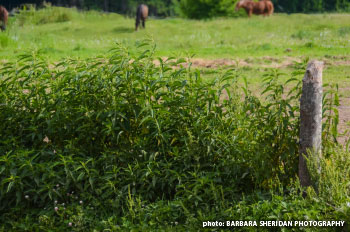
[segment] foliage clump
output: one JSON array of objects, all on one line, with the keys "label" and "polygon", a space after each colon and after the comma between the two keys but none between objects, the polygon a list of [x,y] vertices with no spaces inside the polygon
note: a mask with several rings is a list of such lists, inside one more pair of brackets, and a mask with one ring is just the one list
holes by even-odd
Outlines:
[{"label": "foliage clump", "polygon": [[[21,55],[17,61],[5,63],[0,71],[0,192],[0,212],[3,216],[0,221],[4,228],[20,228],[25,221],[15,222],[14,217],[24,218],[27,209],[33,209],[30,214],[45,228],[72,224],[82,230],[94,228],[114,228],[116,224],[129,228],[137,224],[153,227],[163,223],[165,227],[173,227],[177,223],[190,225],[217,215],[224,217],[237,216],[233,202],[239,202],[243,193],[253,196],[243,203],[246,214],[241,214],[242,220],[248,220],[250,212],[258,218],[265,216],[267,202],[254,206],[254,202],[269,199],[270,194],[256,194],[279,188],[292,188],[297,173],[299,121],[297,100],[300,94],[300,81],[291,78],[288,82],[296,81],[295,87],[286,91],[285,86],[278,82],[279,72],[274,71],[265,75],[262,97],[256,97],[249,90],[247,82],[241,87],[237,81],[238,75],[234,68],[211,80],[204,80],[198,70],[192,70],[190,65],[182,59],[158,59],[159,65],[154,64],[154,47],[144,43],[147,48],[140,56],[131,56],[125,48],[118,46],[105,57],[83,60],[67,59],[53,65],[48,63],[35,52]],[[300,202],[300,196],[296,193],[289,204],[312,205],[312,201]],[[296,219],[302,215],[294,214],[287,217],[279,214],[277,218]],[[100,221],[93,221],[97,210]],[[256,206],[262,216],[257,216]],[[277,203],[284,199],[277,196]],[[320,206],[316,212],[326,209]]]},{"label": "foliage clump", "polygon": [[16,17],[19,25],[22,26],[25,24],[29,23],[33,24],[38,25],[53,23],[60,23],[64,22],[71,21],[73,12],[75,10],[61,7],[52,7],[49,5],[42,9],[37,11],[33,5],[28,8],[21,9],[19,14]]},{"label": "foliage clump", "polygon": [[180,0],[176,2],[175,2],[180,14],[181,15],[188,18],[199,19],[215,17],[220,16],[230,16],[237,15],[234,8],[235,6],[235,0],[222,0],[218,1],[210,0]]}]

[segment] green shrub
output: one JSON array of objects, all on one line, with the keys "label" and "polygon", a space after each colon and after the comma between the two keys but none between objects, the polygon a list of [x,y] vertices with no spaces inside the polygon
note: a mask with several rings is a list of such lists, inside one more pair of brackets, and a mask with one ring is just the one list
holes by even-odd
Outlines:
[{"label": "green shrub", "polygon": [[179,0],[178,5],[182,15],[188,18],[200,19],[204,18],[208,18],[216,16],[227,16],[225,15],[231,16],[235,15],[234,12],[235,1],[233,0],[222,0],[218,1],[208,0]]},{"label": "green shrub", "polygon": [[[153,62],[154,47],[141,43],[148,48],[138,56],[132,56],[120,45],[107,56],[84,60],[65,59],[55,65],[49,64],[36,52],[21,55],[15,63],[5,63],[0,70],[0,201],[0,225],[9,228],[34,230],[33,220],[40,220],[42,228],[65,228],[70,221],[80,230],[100,229],[115,225],[126,228],[138,225],[154,228],[165,220],[173,220],[186,226],[217,215],[225,215],[226,210],[241,199],[242,193],[250,195],[254,192],[267,192],[282,186],[293,186],[297,171],[298,149],[300,81],[293,78],[282,84],[278,80],[282,74],[275,70],[264,75],[262,91],[259,98],[250,93],[246,80],[241,93],[236,70],[230,70],[212,80],[203,80],[199,71],[185,68],[183,59],[177,60],[170,58],[166,61],[159,59],[160,65],[156,66]],[[252,204],[263,200],[254,198],[243,206],[247,213],[259,218]],[[332,125],[324,135],[325,141],[333,137]],[[301,206],[311,207],[309,202],[300,202]],[[295,86],[286,90],[285,86],[294,82]],[[92,219],[98,210],[98,220]],[[258,214],[263,215],[265,205]],[[318,213],[326,210],[320,206]],[[172,229],[173,224],[163,225]],[[289,218],[299,218],[299,214]]]},{"label": "green shrub", "polygon": [[30,23],[38,25],[42,24],[57,23],[66,22],[71,20],[72,18],[72,13],[73,9],[71,9],[60,7],[55,7],[47,6],[41,10],[37,10],[33,7],[32,7],[28,9],[21,10],[19,14],[16,17],[20,26],[24,25],[26,23]]}]

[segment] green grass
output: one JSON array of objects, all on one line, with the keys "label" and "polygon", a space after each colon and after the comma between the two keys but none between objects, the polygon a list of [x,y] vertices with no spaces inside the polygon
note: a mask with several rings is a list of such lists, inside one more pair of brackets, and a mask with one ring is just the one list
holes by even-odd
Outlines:
[{"label": "green grass", "polygon": [[[350,86],[350,66],[344,65],[339,66],[325,66],[323,73],[323,84],[335,84],[342,85],[342,87]],[[276,68],[247,67],[242,68],[237,68],[237,70],[240,74],[241,77],[246,77],[249,84],[257,85],[261,84],[263,78],[262,74],[270,72]],[[225,67],[221,68],[200,68],[202,74],[209,78],[214,78],[220,73],[226,71],[229,67]],[[278,70],[285,75],[281,75],[280,81],[285,81],[289,78],[291,73],[293,72],[293,68],[288,67],[286,68],[282,68]]]},{"label": "green grass", "polygon": [[[115,13],[108,14],[96,12],[78,12],[73,9],[66,9],[48,8],[25,16],[12,18],[8,31],[3,34],[0,39],[0,56],[4,59],[12,59],[16,53],[26,49],[43,49],[51,60],[69,56],[78,57],[88,57],[105,52],[114,46],[116,42],[122,42],[132,47],[138,42],[145,38],[153,38],[157,45],[157,56],[183,56],[194,54],[198,57],[209,58],[240,58],[270,56],[278,57],[289,56],[303,56],[322,57],[326,55],[349,55],[350,49],[347,45],[350,37],[350,15],[344,14],[316,14],[312,15],[298,14],[291,15],[281,14],[275,14],[271,17],[265,18],[258,16],[250,18],[221,18],[209,20],[190,20],[177,18],[159,19],[150,18],[146,24],[146,30],[134,32],[134,19],[124,17]],[[46,11],[57,17],[44,17]],[[286,54],[285,49],[292,49]]]},{"label": "green grass", "polygon": [[[28,50],[39,50],[48,60],[53,61],[68,57],[83,58],[104,54],[116,45],[117,41],[129,47],[131,54],[136,52],[135,46],[146,38],[152,38],[157,45],[156,56],[171,57],[191,57],[209,59],[227,58],[234,60],[246,60],[252,67],[239,67],[242,76],[246,76],[249,84],[253,84],[257,89],[261,79],[261,72],[265,72],[272,68],[263,68],[261,64],[270,64],[273,57],[279,64],[289,57],[303,59],[304,57],[332,60],[334,56],[338,58],[350,54],[350,46],[347,46],[350,36],[350,14],[314,14],[310,15],[300,14],[287,15],[283,14],[275,14],[271,17],[265,18],[258,16],[250,18],[220,18],[208,20],[190,20],[178,18],[158,19],[150,18],[146,24],[146,30],[134,31],[134,19],[125,17],[114,13],[108,14],[93,11],[85,12],[80,12],[74,9],[60,8],[47,8],[39,11],[28,11],[10,19],[10,24],[7,31],[0,34],[0,60],[13,60],[18,54]],[[324,83],[349,83],[348,66],[328,65],[324,71]],[[215,77],[219,69],[214,69],[210,71],[203,71],[207,77]],[[290,75],[291,69],[284,67],[279,70],[287,75],[281,79],[283,81]]]},{"label": "green grass", "polygon": [[[264,72],[270,68],[262,68],[261,64],[271,64],[270,58],[276,59],[278,63],[282,63],[288,57],[305,59],[305,57],[332,60],[334,56],[338,57],[350,55],[350,46],[347,46],[350,36],[350,14],[314,14],[310,15],[300,14],[287,15],[283,14],[275,14],[271,17],[265,18],[258,16],[250,18],[220,18],[208,20],[190,20],[178,18],[158,19],[150,18],[146,24],[146,30],[134,31],[134,19],[125,17],[114,13],[107,14],[94,11],[80,12],[74,9],[60,8],[47,8],[39,11],[33,11],[23,12],[10,20],[9,30],[0,34],[0,60],[13,60],[19,54],[27,50],[41,50],[48,60],[53,61],[68,57],[83,58],[91,57],[105,53],[115,46],[116,42],[120,42],[129,47],[130,53],[135,53],[135,44],[139,44],[144,38],[152,38],[157,46],[156,55],[166,57],[189,57],[193,55],[198,58],[211,59],[223,58],[247,60],[251,67],[245,67],[241,68],[242,75],[247,77],[250,84],[256,84],[261,83],[261,72]],[[347,65],[338,66],[328,65],[324,72],[324,83],[346,83],[350,81]],[[283,67],[280,71],[286,73],[286,79],[290,74],[291,69]],[[207,77],[215,76],[218,70],[213,70]]]}]

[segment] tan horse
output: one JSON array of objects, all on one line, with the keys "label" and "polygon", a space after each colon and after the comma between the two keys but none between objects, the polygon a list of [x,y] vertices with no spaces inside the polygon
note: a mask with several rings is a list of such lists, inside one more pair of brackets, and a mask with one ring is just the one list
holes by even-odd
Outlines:
[{"label": "tan horse", "polygon": [[145,28],[145,22],[148,16],[148,9],[147,5],[142,4],[138,6],[136,16],[136,26],[135,30],[137,31],[140,23],[141,20],[142,22],[142,27]]},{"label": "tan horse", "polygon": [[0,22],[2,22],[0,26],[0,27],[3,32],[6,28],[7,23],[8,19],[8,12],[5,7],[4,7],[0,5]]},{"label": "tan horse", "polygon": [[250,18],[252,14],[260,15],[269,16],[272,14],[273,14],[274,8],[273,3],[269,0],[264,0],[257,2],[255,2],[251,0],[240,0],[237,4],[235,9],[236,9],[237,12],[240,8],[244,8]]}]

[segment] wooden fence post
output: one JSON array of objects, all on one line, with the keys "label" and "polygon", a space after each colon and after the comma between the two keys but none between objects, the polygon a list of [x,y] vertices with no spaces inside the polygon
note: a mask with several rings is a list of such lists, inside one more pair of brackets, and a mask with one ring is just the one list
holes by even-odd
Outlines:
[{"label": "wooden fence post", "polygon": [[321,154],[322,134],[322,98],[323,94],[322,87],[322,78],[323,62],[319,61],[310,61],[307,66],[306,72],[303,79],[302,93],[300,101],[300,143],[299,166],[299,172],[298,172],[301,185],[305,187],[312,185],[311,180],[304,155],[308,157],[308,151],[310,151],[312,155],[316,155],[318,160]]}]

